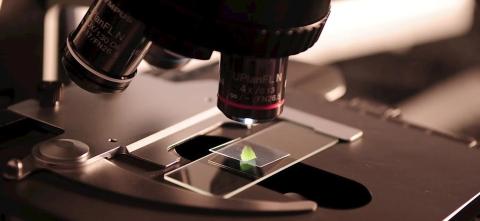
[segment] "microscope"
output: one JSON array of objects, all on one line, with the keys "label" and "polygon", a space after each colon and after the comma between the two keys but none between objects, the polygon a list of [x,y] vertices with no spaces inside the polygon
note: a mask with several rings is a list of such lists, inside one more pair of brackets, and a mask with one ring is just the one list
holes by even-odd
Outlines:
[{"label": "microscope", "polygon": [[[474,219],[480,212],[480,153],[461,140],[402,121],[388,109],[378,112],[326,101],[313,94],[292,87],[286,92],[288,78],[293,86],[300,82],[315,82],[311,77],[331,70],[287,61],[290,56],[310,49],[319,38],[330,14],[330,0],[209,0],[94,0],[78,27],[67,37],[61,61],[68,76],[75,84],[54,92],[42,101],[28,100],[13,105],[0,113],[0,172],[0,212],[2,220],[60,219],[75,220],[150,220],[154,219],[207,220],[245,219],[254,220],[385,220],[459,220]],[[221,53],[220,64],[186,73],[188,80],[171,81],[136,71],[142,59],[160,69],[175,69],[187,64],[190,59],[208,60],[214,51]],[[198,74],[214,76],[208,79],[197,78]]]}]

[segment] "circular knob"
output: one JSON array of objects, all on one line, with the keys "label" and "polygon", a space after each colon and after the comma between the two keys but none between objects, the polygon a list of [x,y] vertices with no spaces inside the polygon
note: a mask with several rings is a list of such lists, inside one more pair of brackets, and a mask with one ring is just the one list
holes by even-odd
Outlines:
[{"label": "circular knob", "polygon": [[36,148],[36,156],[42,160],[50,163],[65,164],[78,164],[83,162],[87,160],[89,152],[89,146],[81,141],[70,139],[56,139],[39,144]]}]

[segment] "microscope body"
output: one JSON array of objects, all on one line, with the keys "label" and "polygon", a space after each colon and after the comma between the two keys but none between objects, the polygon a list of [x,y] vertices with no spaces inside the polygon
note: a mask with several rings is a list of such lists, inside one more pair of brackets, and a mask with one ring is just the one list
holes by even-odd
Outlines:
[{"label": "microscope body", "polygon": [[[150,220],[154,219],[217,220],[247,219],[252,220],[348,220],[352,219],[371,220],[440,220],[449,217],[453,220],[475,217],[480,208],[478,204],[479,180],[477,175],[480,169],[479,151],[458,141],[392,118],[350,108],[341,104],[328,102],[313,94],[290,86],[287,93],[290,103],[286,105],[284,113],[274,122],[256,125],[249,129],[226,118],[208,97],[217,90],[217,80],[188,80],[174,83],[148,74],[139,77],[123,94],[91,94],[76,86],[65,87],[62,103],[54,108],[41,107],[35,99],[21,102],[2,112],[0,148],[0,167],[3,177],[0,181],[0,212],[9,218],[87,220],[103,218],[110,220]],[[233,142],[252,141],[251,137],[263,138],[263,146],[275,148],[284,147],[291,155],[306,147],[314,149],[298,161],[228,198],[219,195],[222,189],[258,180],[242,173],[216,164],[218,155],[208,150],[216,146]],[[291,61],[289,71],[301,79],[308,79],[326,70]],[[204,169],[194,173],[182,172],[184,187],[164,179],[167,174],[200,165]],[[59,153],[81,153],[77,155],[50,154],[48,147],[58,147],[58,141],[87,144],[87,153],[84,145],[62,145],[69,147],[80,147]],[[341,137],[346,128],[361,130],[364,135],[350,141]],[[195,191],[192,187],[201,187],[194,181],[210,177],[208,193]],[[273,166],[289,161],[288,157]],[[202,72],[209,75],[213,67]]]},{"label": "microscope body", "polygon": [[[474,219],[480,210],[480,165],[478,149],[468,147],[464,142],[405,122],[395,116],[345,105],[340,102],[329,102],[317,94],[302,88],[301,84],[321,81],[317,77],[333,70],[291,61],[287,67],[288,56],[305,51],[317,40],[328,16],[330,1],[310,0],[248,0],[244,1],[224,0],[200,1],[186,0],[156,1],[95,0],[79,26],[67,39],[63,61],[68,74],[76,84],[65,87],[60,104],[47,108],[35,100],[27,100],[13,105],[0,113],[0,209],[1,219],[122,220],[162,220],[167,219],[190,220],[386,220],[451,220]],[[217,64],[187,73],[172,71],[182,76],[180,80],[165,79],[154,74],[141,74],[132,82],[138,64],[143,57],[162,67],[174,68],[186,63],[189,58],[208,59],[214,50],[222,54],[219,74]],[[257,151],[254,163],[236,159],[221,151],[246,143]],[[285,92],[287,68],[289,72],[289,90]],[[264,166],[255,164],[278,155]]]}]

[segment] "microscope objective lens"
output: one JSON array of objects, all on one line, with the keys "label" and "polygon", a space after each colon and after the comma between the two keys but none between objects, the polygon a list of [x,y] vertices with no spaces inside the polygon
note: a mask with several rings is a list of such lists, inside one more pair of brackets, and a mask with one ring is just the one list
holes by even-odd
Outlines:
[{"label": "microscope objective lens", "polygon": [[286,70],[288,58],[263,58],[247,57],[232,55],[234,56],[222,54],[220,68],[220,83],[218,95],[218,107],[226,116],[247,126],[252,124],[266,122],[275,119],[282,111],[284,100],[286,81]]},{"label": "microscope objective lens", "polygon": [[144,37],[145,25],[128,14],[117,6],[121,1],[115,1],[95,0],[88,12],[76,30],[71,33],[66,42],[65,55],[63,59],[63,63],[71,79],[81,87],[89,91],[96,93],[109,93],[120,92],[126,89],[132,79],[136,74],[136,68],[148,50],[151,44],[149,40]]}]

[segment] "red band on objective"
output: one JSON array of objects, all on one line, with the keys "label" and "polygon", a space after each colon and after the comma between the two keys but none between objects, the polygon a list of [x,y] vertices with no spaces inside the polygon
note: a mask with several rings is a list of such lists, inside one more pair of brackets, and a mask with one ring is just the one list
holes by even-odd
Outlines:
[{"label": "red band on objective", "polygon": [[264,105],[246,105],[238,103],[235,102],[222,97],[219,95],[218,94],[218,99],[227,105],[230,106],[241,109],[254,110],[270,110],[275,109],[283,105],[285,101],[284,99],[281,100],[276,103],[272,104]]}]

